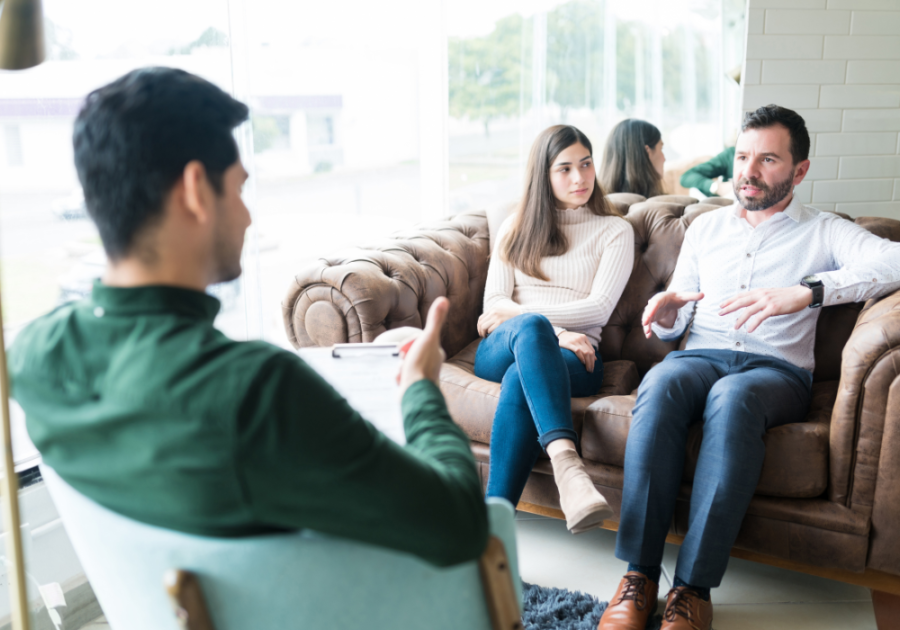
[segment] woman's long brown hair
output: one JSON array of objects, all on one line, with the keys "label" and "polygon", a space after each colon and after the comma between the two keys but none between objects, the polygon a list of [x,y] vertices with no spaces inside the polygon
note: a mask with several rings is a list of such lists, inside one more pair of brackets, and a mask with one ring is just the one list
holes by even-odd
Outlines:
[{"label": "woman's long brown hair", "polygon": [[604,150],[599,178],[604,189],[610,193],[626,192],[638,194],[648,198],[664,194],[663,180],[653,165],[645,147],[654,149],[662,138],[658,128],[648,122],[637,119],[625,119],[615,126],[608,137]]},{"label": "woman's long brown hair", "polygon": [[[511,229],[498,248],[501,258],[526,274],[544,281],[549,280],[540,267],[543,257],[563,255],[568,249],[568,242],[558,223],[557,212],[558,202],[553,193],[550,178],[550,168],[560,152],[579,142],[593,155],[591,143],[583,133],[572,125],[557,125],[544,130],[535,141],[531,150],[526,171],[524,194],[515,215]],[[599,181],[595,178],[593,193],[585,205],[594,215],[605,216],[618,214],[607,202]]]}]

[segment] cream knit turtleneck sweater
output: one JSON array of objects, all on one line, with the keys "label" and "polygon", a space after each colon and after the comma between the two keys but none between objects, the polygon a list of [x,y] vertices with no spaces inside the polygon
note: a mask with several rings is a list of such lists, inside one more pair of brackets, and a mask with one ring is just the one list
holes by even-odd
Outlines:
[{"label": "cream knit turtleneck sweater", "polygon": [[[489,266],[484,299],[484,312],[504,302],[514,302],[523,313],[532,312],[547,316],[558,334],[566,330],[585,334],[595,347],[599,344],[601,333],[621,296],[632,270],[634,257],[634,236],[632,226],[621,217],[593,215],[585,206],[572,210],[557,210],[560,226],[569,243],[568,251],[562,255],[543,258],[541,265],[549,280],[544,281],[527,275],[500,259],[499,252],[495,250]],[[499,243],[511,227],[514,216],[504,220],[495,243]]]}]

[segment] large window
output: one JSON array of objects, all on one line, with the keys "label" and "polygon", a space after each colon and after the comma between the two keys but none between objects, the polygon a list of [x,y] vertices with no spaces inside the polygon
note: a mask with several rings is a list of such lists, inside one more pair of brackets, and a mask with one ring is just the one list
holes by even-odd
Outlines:
[{"label": "large window", "polygon": [[75,6],[61,0],[45,1],[50,58],[43,66],[22,73],[0,73],[0,258],[6,324],[13,330],[63,301],[86,295],[105,262],[96,232],[87,217],[72,163],[72,122],[86,93],[139,66],[178,66],[213,81],[251,106],[251,121],[238,132],[244,161],[253,176],[245,196],[256,221],[248,237],[244,279],[212,290],[224,303],[218,325],[236,338],[259,337],[284,345],[279,302],[292,276],[302,266],[345,245],[371,240],[430,216],[512,200],[518,193],[531,140],[543,127],[560,122],[574,123],[587,133],[599,154],[609,130],[622,117],[645,117],[663,130],[670,167],[721,150],[736,126],[737,87],[724,73],[739,60],[743,36],[742,8],[736,0],[541,0],[521,10],[521,3],[423,0],[354,1],[340,5],[238,0],[161,1],[141,8],[108,0],[86,0]]},{"label": "large window", "polygon": [[261,337],[286,346],[279,304],[290,280],[300,267],[342,246],[379,237],[422,219],[420,126],[425,118],[420,75],[428,73],[419,50],[442,37],[410,37],[428,7],[439,3],[392,0],[377,4],[356,2],[338,6],[268,0],[252,3],[236,0],[161,1],[143,8],[107,0],[86,0],[74,6],[61,0],[45,1],[50,59],[38,68],[18,73],[0,73],[0,242],[5,323],[12,334],[24,324],[62,302],[87,295],[106,262],[95,229],[87,217],[72,160],[72,123],[83,99],[92,90],[139,66],[160,65],[179,67],[208,79],[250,105],[251,121],[237,132],[244,162],[252,176],[244,194],[255,220],[247,239],[244,278],[229,285],[210,288],[224,303],[217,325],[235,338]]},{"label": "large window", "polygon": [[741,59],[725,58],[724,51],[743,47],[743,9],[733,10],[738,3],[718,0],[548,0],[528,4],[500,2],[484,4],[470,0],[451,3],[449,10],[449,132],[451,208],[462,209],[508,201],[517,197],[531,141],[546,126],[563,123],[576,125],[590,137],[598,158],[610,129],[623,118],[646,118],[662,130],[669,168],[683,170],[684,162],[720,152],[736,127],[739,88],[723,74]]}]

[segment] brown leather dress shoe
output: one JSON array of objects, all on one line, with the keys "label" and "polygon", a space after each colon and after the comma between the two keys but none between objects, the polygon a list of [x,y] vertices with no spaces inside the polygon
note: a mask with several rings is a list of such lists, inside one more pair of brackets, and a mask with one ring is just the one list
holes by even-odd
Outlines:
[{"label": "brown leather dress shoe", "polygon": [[649,619],[656,611],[658,603],[658,584],[653,582],[645,575],[636,571],[630,571],[623,577],[618,588],[601,618],[598,625],[598,630],[644,630]]},{"label": "brown leather dress shoe", "polygon": [[684,586],[670,589],[667,598],[667,604],[663,616],[663,620],[660,630],[711,630],[713,615],[713,609],[711,601],[704,600],[693,590]]}]

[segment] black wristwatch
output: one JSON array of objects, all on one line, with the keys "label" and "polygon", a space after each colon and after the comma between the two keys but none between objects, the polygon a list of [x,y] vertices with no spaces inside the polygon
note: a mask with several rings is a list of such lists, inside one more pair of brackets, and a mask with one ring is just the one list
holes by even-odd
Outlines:
[{"label": "black wristwatch", "polygon": [[817,308],[822,306],[824,298],[824,286],[821,280],[815,275],[811,275],[804,277],[801,281],[802,285],[812,290],[813,298],[808,308]]}]

